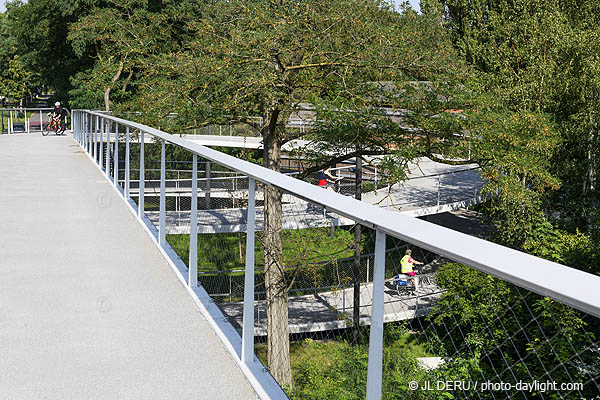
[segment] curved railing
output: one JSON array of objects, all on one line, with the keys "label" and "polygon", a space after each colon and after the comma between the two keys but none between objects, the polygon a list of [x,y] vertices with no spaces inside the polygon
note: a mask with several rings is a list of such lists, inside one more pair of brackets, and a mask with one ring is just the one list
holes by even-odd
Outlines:
[{"label": "curved railing", "polygon": [[[323,346],[336,339],[342,345],[355,339],[349,332],[360,334],[358,327],[369,326],[367,384],[356,389],[370,399],[382,398],[382,381],[392,380],[383,366],[392,363],[383,352],[390,339],[384,333],[384,321],[410,321],[406,335],[421,331],[425,364],[434,362],[434,366],[415,366],[412,371],[420,377],[448,377],[457,361],[469,359],[479,364],[467,378],[484,382],[510,380],[512,387],[499,386],[499,398],[516,396],[515,383],[524,378],[530,381],[569,379],[576,384],[566,394],[583,397],[600,389],[593,358],[600,350],[598,335],[600,311],[599,277],[430,223],[352,199],[141,124],[87,110],[74,110],[74,137],[121,194],[175,270],[253,385],[261,398],[284,397],[272,379],[266,375],[254,352],[256,332],[260,330],[256,321],[264,300],[256,296],[255,285],[263,285],[257,253],[263,251],[255,237],[262,229],[262,187],[269,185],[283,192],[283,234],[293,250],[283,255],[290,259],[290,277],[315,281],[313,287],[326,287],[314,293],[290,294],[289,319],[283,332],[322,332]],[[394,287],[394,274],[398,272],[402,246],[413,248],[413,255],[431,263],[437,283],[449,291],[427,290],[415,282],[416,292],[405,296]],[[175,221],[167,193],[166,163],[184,158],[190,162],[191,194],[185,216]],[[230,293],[228,302],[211,298],[209,283],[198,270],[212,263],[203,252],[214,252],[216,271],[230,270],[230,276],[243,276],[238,299]],[[229,171],[246,177],[247,183],[229,192],[227,200],[220,203],[211,198],[211,188],[201,180],[212,173],[210,168]],[[235,235],[218,237],[237,242],[240,258],[231,265],[245,265],[245,274],[222,266],[238,256],[224,256],[229,249],[221,248],[214,231],[199,235],[199,228],[229,223]],[[357,249],[348,238],[362,226],[361,247],[374,252],[365,279],[360,260],[345,273],[336,260],[350,257]],[[461,387],[453,394],[458,397],[496,398],[493,393]],[[356,298],[351,291],[369,299],[346,313],[340,299]],[[478,307],[462,309],[478,299],[482,284],[499,288],[484,293],[491,297]],[[482,279],[480,286],[465,286],[448,271],[455,271],[470,279]],[[161,167],[157,175],[145,170],[145,160],[149,157],[160,159]],[[187,233],[168,235],[171,224],[187,221]],[[353,275],[356,283],[331,290],[331,282],[347,282]],[[567,326],[561,321],[567,314],[583,324]],[[145,183],[151,179],[160,185],[150,195]],[[475,340],[477,336],[492,344],[485,352]],[[145,146],[145,135],[151,135],[157,143]],[[460,320],[460,315],[471,315],[471,325]],[[358,375],[363,374],[357,362],[353,367]],[[205,249],[199,252],[199,236]],[[570,349],[572,355],[564,356],[564,349]],[[229,322],[239,327],[241,337]],[[314,235],[317,245],[309,245]],[[322,253],[313,255],[315,247]]]},{"label": "curved railing", "polygon": [[[47,125],[49,120],[48,113],[54,109],[50,108],[18,108],[0,108],[0,133],[14,134],[17,133],[26,133],[41,132]],[[66,122],[68,127],[70,124],[70,112],[68,112]]]}]

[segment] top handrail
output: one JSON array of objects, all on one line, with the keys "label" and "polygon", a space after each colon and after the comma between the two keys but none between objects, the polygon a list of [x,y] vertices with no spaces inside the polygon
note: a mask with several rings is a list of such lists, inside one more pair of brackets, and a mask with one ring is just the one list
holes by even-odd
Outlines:
[{"label": "top handrail", "polygon": [[199,156],[245,174],[261,183],[274,186],[288,193],[325,207],[329,210],[346,217],[366,226],[383,232],[453,260],[470,266],[478,270],[539,294],[548,297],[600,318],[600,297],[596,293],[600,285],[600,277],[566,266],[537,257],[415,218],[365,203],[319,187],[234,157],[142,124],[88,110],[73,110],[79,111],[137,129],[170,143],[177,145]]},{"label": "top handrail", "polygon": [[[35,111],[37,112],[42,111],[51,111],[55,108],[51,107],[13,107],[5,108],[7,107],[1,108],[0,106],[0,111],[26,112]],[[71,114],[70,110],[64,107],[63,108],[68,112],[66,113]]]},{"label": "top handrail", "polygon": [[0,111],[18,111],[43,110],[51,110],[54,108],[52,107],[0,107]]}]

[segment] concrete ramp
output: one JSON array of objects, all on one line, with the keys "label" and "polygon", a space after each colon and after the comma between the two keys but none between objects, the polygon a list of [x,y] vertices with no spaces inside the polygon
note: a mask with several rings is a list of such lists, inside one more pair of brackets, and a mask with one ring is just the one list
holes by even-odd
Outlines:
[{"label": "concrete ramp", "polygon": [[256,395],[231,357],[200,313],[166,261],[114,190],[70,136],[49,136],[33,135],[0,135],[0,394],[7,399],[255,399]]}]

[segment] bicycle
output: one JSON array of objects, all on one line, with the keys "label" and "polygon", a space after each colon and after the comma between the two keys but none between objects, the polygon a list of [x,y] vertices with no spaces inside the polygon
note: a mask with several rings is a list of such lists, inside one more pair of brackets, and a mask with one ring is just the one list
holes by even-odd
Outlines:
[{"label": "bicycle", "polygon": [[[401,273],[388,280],[396,291],[398,296],[414,296],[417,290],[422,294],[426,291],[431,289],[437,287],[435,272],[423,273],[423,265],[415,268],[417,273],[415,276],[411,276]],[[418,282],[418,288],[417,285],[417,280]]]},{"label": "bicycle", "polygon": [[50,131],[54,131],[56,135],[59,135],[61,128],[60,118],[52,116],[50,116],[50,118],[47,124],[43,130],[42,129],[42,134],[43,136],[47,136],[50,132]]}]

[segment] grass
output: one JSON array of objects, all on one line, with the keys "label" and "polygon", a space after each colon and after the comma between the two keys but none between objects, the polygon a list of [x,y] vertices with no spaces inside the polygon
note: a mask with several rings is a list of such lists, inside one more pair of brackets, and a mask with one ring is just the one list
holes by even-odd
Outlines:
[{"label": "grass", "polygon": [[[286,267],[286,279],[290,282],[295,296],[312,293],[316,287],[337,286],[351,282],[350,269],[344,270],[338,262],[339,259],[352,256],[352,236],[349,231],[339,228],[331,238],[330,229],[315,228],[282,232],[283,250],[283,260]],[[209,293],[217,300],[240,301],[243,294],[245,259],[246,235],[242,233],[223,233],[219,234],[198,234],[198,270],[199,280]],[[257,293],[264,292],[264,251],[262,243],[262,232],[257,232],[255,247],[255,280]],[[167,235],[167,241],[187,265],[189,262],[189,235]]]},{"label": "grass", "polygon": [[[291,399],[365,399],[368,358],[368,328],[363,328],[361,333],[363,345],[353,346],[342,337],[322,340],[307,339],[291,343],[290,348],[290,358],[293,381],[292,387],[284,388]],[[384,371],[384,398],[396,398],[396,393],[399,389],[399,383],[405,383],[423,376],[426,372],[417,367],[416,358],[434,356],[427,349],[427,344],[422,335],[408,329],[405,323],[390,323],[385,326]],[[267,365],[267,345],[262,343],[255,345],[255,352],[263,364]]]},{"label": "grass", "polygon": [[[284,231],[282,235],[284,265],[289,266],[305,266],[309,268],[317,264],[352,256],[353,252],[350,248],[352,241],[351,233],[342,229],[337,229],[333,237],[329,236],[331,231],[327,228],[318,228],[314,229],[308,229]],[[239,269],[244,269],[245,261],[246,235],[242,233],[220,233],[216,234],[198,234],[198,270],[206,272]],[[167,240],[184,262],[188,263],[189,257],[189,235],[167,235]],[[255,247],[255,266],[258,270],[264,267],[264,249],[262,243],[262,232],[257,232]]]}]

